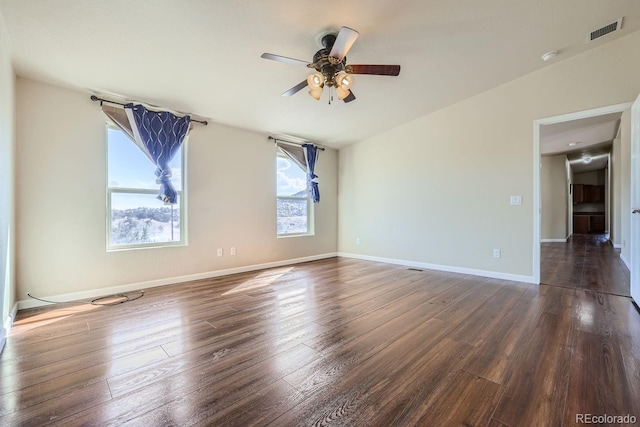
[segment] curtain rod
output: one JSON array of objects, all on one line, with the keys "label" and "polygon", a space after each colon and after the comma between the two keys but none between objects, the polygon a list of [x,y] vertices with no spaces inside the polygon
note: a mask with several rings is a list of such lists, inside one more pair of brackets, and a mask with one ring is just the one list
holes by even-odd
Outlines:
[{"label": "curtain rod", "polygon": [[[268,140],[272,140],[276,142],[281,142],[294,145],[297,145],[300,146],[304,144],[300,143],[294,142],[280,139],[270,136],[268,136]],[[324,151],[325,151],[325,148],[317,146],[316,146],[319,150]],[[311,144],[314,145],[316,144]]]},{"label": "curtain rod", "polygon": [[[129,104],[126,104],[114,101],[101,98],[100,98],[95,95],[91,95],[90,99],[93,101],[100,101],[102,106],[103,101],[104,102],[124,106]],[[206,126],[208,123],[206,120],[202,121],[201,120],[191,119],[192,122],[195,122],[200,123]]]}]

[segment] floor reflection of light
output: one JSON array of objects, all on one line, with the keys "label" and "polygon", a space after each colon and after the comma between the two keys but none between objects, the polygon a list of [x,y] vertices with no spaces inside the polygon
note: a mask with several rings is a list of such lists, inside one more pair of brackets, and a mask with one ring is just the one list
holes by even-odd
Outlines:
[{"label": "floor reflection of light", "polygon": [[101,308],[99,306],[88,304],[77,305],[77,306],[54,309],[38,314],[20,319],[15,321],[9,335],[16,335],[20,333],[25,332],[69,318],[75,315]]},{"label": "floor reflection of light", "polygon": [[306,282],[299,282],[298,286],[278,290],[276,297],[276,307],[275,315],[271,322],[272,330],[276,338],[271,341],[275,354],[271,361],[274,368],[279,372],[287,372],[290,368],[292,363],[296,363],[296,359],[308,357],[309,354],[315,354],[315,350],[302,344],[304,351],[300,352],[300,343],[287,351],[282,351],[283,343],[294,343],[316,335],[316,329],[318,325],[313,322],[317,316],[316,309],[315,284]]},{"label": "floor reflection of light", "polygon": [[578,319],[582,325],[587,326],[592,326],[594,321],[593,316],[594,309],[592,304],[583,304],[578,307],[577,315]]},{"label": "floor reflection of light", "polygon": [[[115,376],[128,371],[143,368],[156,362],[163,361],[170,356],[159,345],[165,342],[178,342],[180,347],[184,345],[183,341],[190,338],[183,336],[184,328],[182,312],[179,308],[160,310],[142,322],[136,322],[134,329],[129,329],[115,326],[110,329],[111,333],[106,338],[114,356],[110,363],[109,370],[109,376]],[[141,351],[129,356],[121,357],[122,346],[126,347],[132,342],[136,342],[141,345],[147,345],[153,342],[159,344],[148,350]],[[153,372],[154,376],[158,372]]]},{"label": "floor reflection of light", "polygon": [[294,269],[291,267],[284,267],[286,268],[273,269],[255,276],[255,277],[240,284],[228,291],[222,294],[224,296],[232,294],[270,286],[284,275]]}]

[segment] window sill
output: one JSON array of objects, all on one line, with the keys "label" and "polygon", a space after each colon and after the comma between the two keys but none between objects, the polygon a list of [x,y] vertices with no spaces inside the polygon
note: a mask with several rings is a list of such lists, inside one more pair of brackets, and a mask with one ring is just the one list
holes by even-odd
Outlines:
[{"label": "window sill", "polygon": [[185,242],[179,242],[173,243],[163,242],[165,243],[149,244],[118,246],[110,246],[106,248],[106,252],[117,252],[138,250],[153,249],[166,248],[185,247],[189,244]]},{"label": "window sill", "polygon": [[285,234],[277,235],[277,239],[284,238],[305,237],[315,236],[315,233],[292,233],[290,234]]}]

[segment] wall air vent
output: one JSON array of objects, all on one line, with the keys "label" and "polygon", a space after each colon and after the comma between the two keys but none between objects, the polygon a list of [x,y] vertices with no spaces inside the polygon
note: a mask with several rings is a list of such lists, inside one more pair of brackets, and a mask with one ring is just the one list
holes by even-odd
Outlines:
[{"label": "wall air vent", "polygon": [[606,25],[587,34],[587,43],[593,42],[593,41],[613,32],[616,32],[620,30],[622,25],[622,17],[618,19],[618,20]]}]

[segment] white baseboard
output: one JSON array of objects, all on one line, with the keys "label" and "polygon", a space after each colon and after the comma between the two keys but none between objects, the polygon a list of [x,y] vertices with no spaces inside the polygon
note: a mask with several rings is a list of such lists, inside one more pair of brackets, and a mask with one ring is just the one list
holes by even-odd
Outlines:
[{"label": "white baseboard", "polygon": [[492,271],[442,265],[395,259],[348,253],[338,252],[338,256],[348,258],[352,258],[373,261],[406,266],[410,267],[427,269],[441,271],[452,272],[472,275],[527,283],[538,284],[532,276],[517,275]]},{"label": "white baseboard", "polygon": [[[148,281],[78,292],[47,296],[42,298],[55,301],[69,301],[93,299],[101,296],[118,294],[179,283],[212,278],[282,266],[330,258],[338,256],[336,252],[317,255],[253,265],[220,270]],[[18,301],[17,306],[19,310],[49,305],[49,303],[33,299]]]},{"label": "white baseboard", "polygon": [[6,342],[6,338],[12,326],[18,310],[18,304],[16,303],[13,307],[9,315],[5,321],[2,328],[0,332],[0,355],[3,349]]},{"label": "white baseboard", "polygon": [[540,239],[541,243],[566,243],[568,239],[568,236],[567,238],[561,239]]},{"label": "white baseboard", "polygon": [[620,257],[623,262],[627,267],[630,271],[631,269],[631,265],[629,261],[624,257],[622,253],[621,252]]}]

